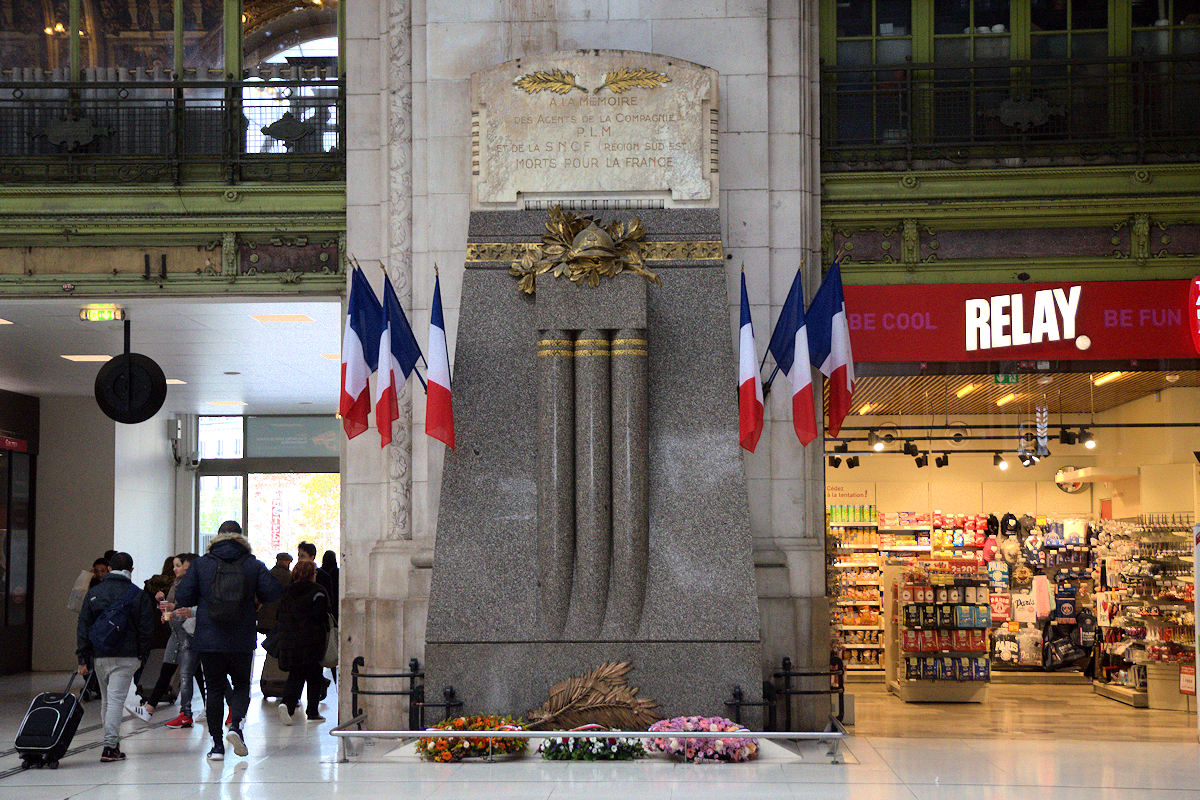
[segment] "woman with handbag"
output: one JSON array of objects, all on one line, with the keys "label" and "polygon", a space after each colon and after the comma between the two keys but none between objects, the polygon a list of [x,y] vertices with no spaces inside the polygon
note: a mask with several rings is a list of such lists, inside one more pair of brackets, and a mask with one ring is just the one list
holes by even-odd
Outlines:
[{"label": "woman with handbag", "polygon": [[301,688],[307,683],[308,705],[306,719],[311,722],[324,722],[318,708],[324,683],[322,661],[325,655],[329,628],[329,597],[325,589],[316,583],[316,564],[311,561],[299,561],[292,571],[292,582],[284,592],[278,611],[278,657],[280,668],[288,673],[282,700],[278,707],[280,719],[287,726],[299,721]]}]

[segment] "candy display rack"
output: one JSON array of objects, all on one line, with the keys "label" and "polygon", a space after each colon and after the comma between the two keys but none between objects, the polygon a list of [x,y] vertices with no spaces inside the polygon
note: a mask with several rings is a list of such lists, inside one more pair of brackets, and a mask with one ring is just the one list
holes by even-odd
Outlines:
[{"label": "candy display rack", "polygon": [[986,702],[990,673],[989,648],[990,610],[986,570],[973,559],[948,559],[918,558],[906,565],[888,564],[883,568],[885,671],[888,690],[907,702]]}]

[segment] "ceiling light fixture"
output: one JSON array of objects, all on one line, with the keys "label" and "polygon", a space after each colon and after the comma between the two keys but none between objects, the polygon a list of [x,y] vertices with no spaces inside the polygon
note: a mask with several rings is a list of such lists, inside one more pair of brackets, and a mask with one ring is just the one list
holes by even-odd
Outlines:
[{"label": "ceiling light fixture", "polygon": [[919,452],[917,445],[911,440],[906,440],[901,451],[906,455],[913,456],[917,456]]},{"label": "ceiling light fixture", "polygon": [[937,468],[943,468],[947,466],[949,461],[949,457],[948,453],[944,453],[935,458],[935,464]]},{"label": "ceiling light fixture", "polygon": [[917,468],[923,468],[928,466],[929,458],[928,453],[922,453],[915,458],[914,462]]},{"label": "ceiling light fixture", "polygon": [[248,403],[241,401],[206,401],[206,405],[219,406],[246,406]]},{"label": "ceiling light fixture", "polygon": [[1076,434],[1066,427],[1061,427],[1059,435],[1059,442],[1065,445],[1075,445],[1077,440]]},{"label": "ceiling light fixture", "polygon": [[957,391],[956,396],[960,399],[964,397],[968,394],[975,390],[978,386],[973,383],[963,387]]},{"label": "ceiling light fixture", "polygon": [[1008,469],[1008,463],[1000,453],[996,452],[993,459],[994,466],[1003,471]]},{"label": "ceiling light fixture", "polygon": [[[1165,375],[1164,379],[1166,383],[1173,384],[1179,381],[1181,376],[1177,373],[1173,373]],[[4,320],[0,320],[0,324],[4,324]]]},{"label": "ceiling light fixture", "polygon": [[1103,375],[1094,379],[1092,383],[1096,386],[1101,386],[1114,380],[1124,375],[1125,373],[1118,371],[1114,371]]},{"label": "ceiling light fixture", "polygon": [[[8,320],[4,319],[0,319],[0,325],[10,325],[14,324],[14,323]],[[1176,377],[1176,381],[1178,379],[1177,375]]]},{"label": "ceiling light fixture", "polygon": [[846,459],[846,465],[849,469],[853,469],[858,467],[860,463],[860,459],[859,456],[853,456]]},{"label": "ceiling light fixture", "polygon": [[859,415],[864,415],[868,414],[872,407],[871,403],[867,403],[862,406],[859,411]]},{"label": "ceiling light fixture", "polygon": [[833,451],[839,453],[844,453],[848,452],[849,446],[848,441],[840,441],[832,447]]},{"label": "ceiling light fixture", "polygon": [[67,360],[75,362],[106,362],[111,360],[112,356],[106,355],[61,355],[61,357]]},{"label": "ceiling light fixture", "polygon": [[877,452],[882,451],[884,447],[884,442],[876,430],[872,429],[868,432],[867,443],[871,448]]},{"label": "ceiling light fixture", "polygon": [[996,406],[1001,407],[1011,402],[1016,399],[1017,395],[1014,393],[1010,393],[996,400]]},{"label": "ceiling light fixture", "polygon": [[257,314],[250,317],[261,323],[283,323],[306,322],[314,322],[312,318],[304,314]]},{"label": "ceiling light fixture", "polygon": [[1086,428],[1081,428],[1078,439],[1086,449],[1095,449],[1096,445],[1094,435]]},{"label": "ceiling light fixture", "polygon": [[188,383],[182,380],[176,379],[166,379],[165,383],[168,385],[185,385]]},{"label": "ceiling light fixture", "polygon": [[831,454],[828,458],[828,463],[830,467],[835,468],[840,467],[842,459]]}]

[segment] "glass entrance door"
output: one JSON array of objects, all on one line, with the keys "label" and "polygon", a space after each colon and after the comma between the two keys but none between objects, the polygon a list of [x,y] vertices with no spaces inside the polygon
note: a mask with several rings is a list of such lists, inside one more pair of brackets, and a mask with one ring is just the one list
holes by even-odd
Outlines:
[{"label": "glass entrance door", "polygon": [[247,506],[247,534],[255,554],[267,564],[274,564],[274,554],[281,552],[295,553],[297,544],[305,540],[315,545],[319,559],[325,550],[340,553],[340,476],[336,473],[253,473],[248,475]]}]

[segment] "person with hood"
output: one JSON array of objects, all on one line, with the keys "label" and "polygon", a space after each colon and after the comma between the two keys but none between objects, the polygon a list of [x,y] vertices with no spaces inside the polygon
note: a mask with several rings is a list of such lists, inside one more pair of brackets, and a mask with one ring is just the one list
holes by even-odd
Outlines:
[{"label": "person with hood", "polygon": [[299,703],[301,688],[307,683],[307,718],[311,723],[324,721],[318,708],[325,686],[321,661],[325,651],[329,627],[329,598],[325,589],[316,582],[316,564],[312,561],[301,561],[294,567],[291,583],[285,591],[279,607],[278,620],[278,655],[280,668],[288,673],[282,700],[278,707],[280,718],[286,726],[298,720],[301,709]]},{"label": "person with hood", "polygon": [[[266,634],[270,633],[277,625],[278,610],[279,602],[261,604],[257,612],[257,628],[259,633]],[[292,579],[290,565],[293,559],[289,553],[281,552],[276,555],[276,564],[270,569],[270,573],[280,584],[286,590]]]},{"label": "person with hood", "polygon": [[[89,672],[88,661],[93,662],[100,689],[104,735],[101,762],[122,761],[126,756],[120,749],[120,726],[133,674],[149,653],[155,613],[154,604],[142,589],[132,584],[133,559],[128,553],[119,552],[108,558],[111,569],[99,584],[88,591],[79,615],[77,626],[78,673],[86,677]],[[95,630],[97,621],[108,624],[101,630]]]},{"label": "person with hood", "polygon": [[192,644],[199,656],[207,688],[206,715],[213,746],[207,757],[213,761],[223,760],[225,751],[221,735],[221,719],[226,697],[225,678],[230,680],[230,726],[225,738],[239,757],[248,755],[243,728],[249,701],[253,653],[256,646],[256,603],[267,603],[280,599],[282,588],[263,563],[252,555],[251,547],[238,522],[230,520],[222,523],[204,556],[196,560],[184,575],[176,593],[176,604],[183,607],[196,607],[196,627]]}]

